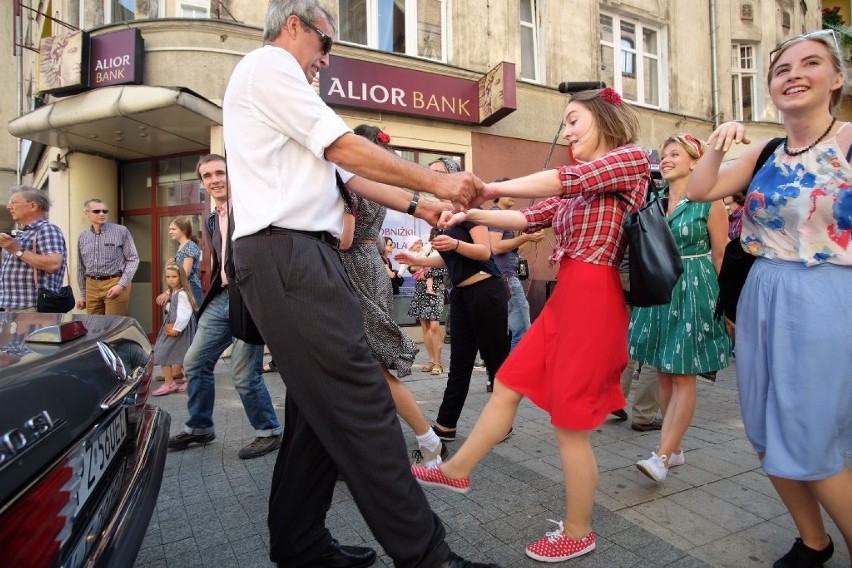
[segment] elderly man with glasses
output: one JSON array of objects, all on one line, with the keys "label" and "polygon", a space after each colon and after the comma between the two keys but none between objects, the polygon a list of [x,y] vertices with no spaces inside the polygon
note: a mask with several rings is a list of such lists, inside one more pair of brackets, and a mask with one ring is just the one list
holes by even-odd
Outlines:
[{"label": "elderly man with glasses", "polygon": [[425,191],[463,206],[482,189],[481,181],[468,173],[440,174],[403,159],[356,135],[319,97],[310,85],[320,70],[327,67],[335,29],[333,18],[314,0],[270,0],[264,31],[264,46],[249,53],[234,69],[223,100],[224,136],[234,207],[234,259],[237,282],[246,304],[279,367],[287,389],[284,438],[273,475],[269,506],[270,558],[280,566],[356,568],[374,564],[377,552],[367,547],[339,545],[324,525],[339,471],[371,530],[396,567],[480,567],[452,553],[445,541],[445,530],[411,475],[405,442],[385,378],[367,343],[360,305],[348,280],[337,249],[343,223],[343,191],[350,190],[395,210],[406,211],[436,224],[440,212],[451,205],[415,198],[399,186]]},{"label": "elderly man with glasses", "polygon": [[47,218],[50,202],[45,192],[28,186],[13,186],[7,208],[12,218],[19,226],[19,231],[0,232],[0,247],[5,251],[0,269],[0,311],[36,311],[37,289],[43,287],[55,292],[60,290],[64,276],[67,251],[65,238],[58,227],[48,222]]},{"label": "elderly man with glasses", "polygon": [[85,308],[88,314],[127,315],[129,306],[131,283],[139,264],[139,258],[132,236],[126,227],[108,222],[109,211],[105,202],[97,198],[87,200],[84,204],[84,212],[92,227],[82,232],[78,241],[78,281],[82,298],[77,303],[77,308]]}]

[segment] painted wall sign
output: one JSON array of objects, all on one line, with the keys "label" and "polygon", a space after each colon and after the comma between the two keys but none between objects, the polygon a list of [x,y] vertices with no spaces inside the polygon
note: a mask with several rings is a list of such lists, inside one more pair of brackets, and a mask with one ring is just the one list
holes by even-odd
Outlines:
[{"label": "painted wall sign", "polygon": [[39,44],[39,90],[48,93],[57,94],[70,91],[76,91],[86,87],[87,82],[86,65],[89,45],[87,32],[78,30],[65,32],[42,38]]},{"label": "painted wall sign", "polygon": [[89,65],[89,88],[96,88],[119,84],[141,84],[143,75],[144,41],[139,28],[131,28],[91,38]]},{"label": "painted wall sign", "polygon": [[[320,94],[325,103],[381,110],[402,114],[431,117],[444,120],[475,124],[492,124],[516,108],[516,89],[514,64],[503,62],[479,81],[452,77],[337,56],[331,56],[330,66],[320,74]],[[488,90],[484,92],[483,81],[492,75]]]}]

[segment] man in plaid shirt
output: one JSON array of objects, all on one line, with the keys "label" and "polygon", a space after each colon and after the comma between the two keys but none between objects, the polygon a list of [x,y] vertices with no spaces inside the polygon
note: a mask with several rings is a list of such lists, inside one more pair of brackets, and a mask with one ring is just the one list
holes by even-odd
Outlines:
[{"label": "man in plaid shirt", "polygon": [[57,293],[63,283],[67,250],[65,239],[60,229],[46,220],[50,202],[45,192],[28,186],[13,186],[7,207],[13,220],[21,227],[15,236],[0,232],[0,247],[4,250],[0,274],[0,311],[36,311],[37,289],[41,286]]}]

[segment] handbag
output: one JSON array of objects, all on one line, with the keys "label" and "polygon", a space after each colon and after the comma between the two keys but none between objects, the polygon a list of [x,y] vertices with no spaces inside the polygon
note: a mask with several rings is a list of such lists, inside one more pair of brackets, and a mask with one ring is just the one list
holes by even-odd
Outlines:
[{"label": "handbag", "polygon": [[[33,276],[37,291],[37,299],[36,306],[37,312],[46,313],[67,313],[75,307],[76,303],[71,285],[62,285],[59,290],[55,292],[45,287],[39,286],[38,270],[33,268]],[[63,284],[69,283],[67,262],[64,258],[63,263],[64,271]],[[36,237],[33,238],[32,250],[34,254],[36,250]]]},{"label": "handbag", "polygon": [[[737,306],[741,292],[756,257],[743,250],[739,237],[731,241],[726,245],[722,262],[718,276],[719,292],[714,314],[715,319],[719,320],[723,315],[733,323],[736,322]],[[752,177],[757,173],[775,150],[784,140],[784,138],[773,138],[766,145],[757,159],[753,172]]]},{"label": "handbag", "polygon": [[521,258],[518,265],[518,280],[526,280],[529,276],[529,269],[528,260]]},{"label": "handbag", "polygon": [[[655,197],[638,210],[627,215],[624,222],[624,231],[628,243],[630,295],[632,306],[645,307],[667,304],[671,302],[673,288],[683,271],[682,261],[668,222],[662,199],[657,198],[656,193],[651,191],[653,181],[649,180],[648,195]],[[628,204],[626,199],[618,193],[614,193],[616,197]]]}]

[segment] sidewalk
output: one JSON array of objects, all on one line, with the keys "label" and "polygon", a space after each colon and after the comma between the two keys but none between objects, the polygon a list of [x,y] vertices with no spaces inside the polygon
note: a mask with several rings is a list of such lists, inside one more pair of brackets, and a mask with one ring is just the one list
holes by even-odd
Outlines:
[{"label": "sidewalk", "polygon": [[[672,469],[664,485],[654,483],[635,468],[635,461],[647,457],[658,441],[659,432],[641,433],[630,430],[629,422],[607,421],[592,436],[600,473],[593,522],[598,544],[594,553],[558,565],[573,567],[768,567],[791,547],[797,531],[762,470],[742,431],[733,368],[720,372],[715,385],[699,380],[697,415],[683,443],[687,465]],[[135,565],[140,568],[209,566],[275,568],[268,560],[267,499],[275,453],[254,460],[240,461],[235,453],[254,436],[227,372],[227,358],[217,365],[216,440],[207,446],[169,453],[159,501]],[[448,542],[454,551],[471,560],[496,562],[505,568],[545,566],[524,556],[524,547],[555,527],[547,519],[562,519],[565,500],[559,456],[547,415],[525,400],[520,408],[512,437],[496,447],[474,472],[472,492],[465,495],[427,488],[428,499],[447,527]],[[339,482],[327,523],[334,537],[346,544],[374,546],[380,553],[376,566],[393,566],[374,539],[343,482]],[[430,421],[436,416],[446,379],[416,372],[406,380]],[[475,369],[465,410],[458,426],[459,440],[449,444],[451,451],[459,447],[486,402],[485,372]],[[148,399],[172,413],[172,434],[179,432],[187,416],[185,394]],[[826,567],[846,568],[851,560],[838,530],[828,521],[836,552]],[[265,375],[277,412],[283,417],[284,387],[277,373]],[[417,449],[412,431],[402,425],[411,450]],[[416,370],[427,360],[421,351]],[[449,346],[445,346],[443,357],[448,362]]]}]

